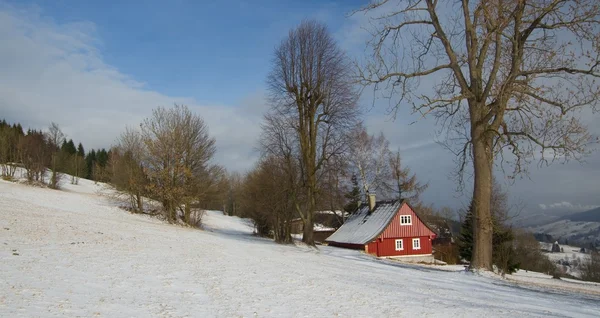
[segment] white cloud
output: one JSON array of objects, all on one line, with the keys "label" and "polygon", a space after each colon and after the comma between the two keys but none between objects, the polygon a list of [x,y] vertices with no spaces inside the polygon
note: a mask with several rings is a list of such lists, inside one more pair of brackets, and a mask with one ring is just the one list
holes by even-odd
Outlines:
[{"label": "white cloud", "polygon": [[578,212],[590,210],[598,207],[599,206],[591,205],[573,204],[573,203],[565,201],[561,201],[563,202],[559,202],[550,204],[540,204],[538,205],[540,209],[545,210],[560,210],[572,212]]},{"label": "white cloud", "polygon": [[[252,166],[257,158],[254,148],[260,129],[259,124],[266,105],[263,93],[259,92],[242,100],[236,105],[202,105],[192,98],[181,96],[169,96],[146,88],[144,83],[121,72],[116,68],[105,63],[100,51],[102,43],[95,35],[96,25],[87,22],[60,24],[45,17],[39,9],[30,6],[24,10],[0,4],[0,99],[0,117],[21,122],[26,127],[45,129],[52,120],[59,123],[68,136],[88,147],[108,147],[127,125],[136,126],[158,106],[169,106],[175,103],[185,104],[205,119],[217,141],[218,150],[215,160],[230,169],[243,170]],[[465,199],[455,192],[454,180],[447,178],[455,170],[454,157],[441,147],[433,143],[436,125],[433,119],[423,120],[412,114],[410,105],[403,105],[394,121],[384,114],[389,105],[387,100],[378,100],[374,108],[365,115],[367,128],[373,133],[383,131],[394,149],[399,147],[406,164],[423,180],[431,184],[424,196],[426,203],[462,207]],[[529,202],[552,202],[557,196],[578,204],[572,206],[586,207],[596,203],[600,177],[600,153],[596,153],[587,165],[574,164],[558,165],[544,169],[533,169],[530,179],[519,181],[510,187],[511,197]],[[364,43],[369,34],[361,29],[369,18],[359,13],[351,18],[335,35],[341,45],[358,56],[364,53]],[[366,90],[361,103],[369,108],[373,101],[372,91]],[[288,25],[280,29],[283,37]],[[421,83],[423,87],[430,87],[430,83]],[[546,209],[552,204],[543,204]]]},{"label": "white cloud", "polygon": [[25,10],[0,4],[0,99],[1,116],[9,120],[21,122],[26,128],[45,129],[51,121],[57,122],[68,136],[88,147],[109,147],[126,126],[136,126],[158,106],[170,106],[175,103],[184,104],[203,117],[208,124],[212,135],[217,139],[218,151],[215,159],[230,169],[241,170],[248,168],[256,156],[251,152],[259,132],[258,124],[264,105],[262,94],[258,93],[242,101],[238,108],[231,105],[201,105],[192,98],[169,96],[145,89],[144,84],[120,72],[114,67],[105,63],[98,49],[100,42],[95,36],[95,25],[87,22],[81,23],[60,24],[44,18],[37,7],[29,7]]}]

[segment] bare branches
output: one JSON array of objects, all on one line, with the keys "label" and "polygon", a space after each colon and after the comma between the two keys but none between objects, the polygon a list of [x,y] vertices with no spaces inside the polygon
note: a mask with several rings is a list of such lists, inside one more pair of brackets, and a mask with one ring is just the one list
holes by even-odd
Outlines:
[{"label": "bare branches", "polygon": [[207,126],[201,117],[195,115],[185,106],[176,105],[171,110],[160,107],[154,110],[152,117],[146,119],[141,126],[141,138],[144,144],[145,152],[142,160],[150,181],[147,188],[154,197],[159,198],[167,214],[168,219],[172,222],[177,220],[177,211],[183,204],[185,209],[184,219],[188,223],[191,219],[191,204],[197,201],[200,195],[199,191],[205,187],[211,172],[209,162],[215,152],[215,139],[210,137]]},{"label": "bare branches", "polygon": [[[304,21],[296,28],[292,30],[276,49],[272,69],[267,80],[271,96],[271,110],[265,117],[262,142],[265,153],[282,158],[291,166],[292,160],[297,168],[293,173],[298,173],[299,182],[293,181],[302,185],[302,189],[297,189],[292,192],[295,202],[294,206],[305,223],[304,241],[309,244],[313,244],[312,234],[313,214],[319,199],[319,179],[323,175],[322,170],[330,160],[345,151],[345,132],[354,125],[358,114],[356,102],[358,95],[352,84],[349,71],[350,65],[344,53],[337,46],[324,25],[313,21]],[[300,204],[300,195],[306,204]],[[290,174],[289,178],[297,177]]]},{"label": "bare branches", "polygon": [[358,177],[361,187],[361,191],[364,196],[375,193],[385,197],[385,192],[389,190],[385,186],[386,179],[390,176],[390,168],[388,161],[390,153],[389,146],[389,142],[383,134],[376,136],[369,134],[363,125],[359,125],[350,133],[351,145],[350,150],[348,155],[351,168]]},{"label": "bare branches", "polygon": [[[423,116],[433,114],[443,126],[448,146],[458,158],[459,182],[469,160],[474,164],[474,209],[476,213],[476,237],[481,239],[476,245],[476,267],[491,268],[491,219],[489,207],[493,166],[497,157],[503,170],[505,164],[514,166],[512,177],[526,171],[530,162],[536,160],[542,165],[555,161],[582,160],[590,143],[598,142],[581,122],[582,111],[595,112],[600,102],[599,68],[600,62],[600,7],[595,0],[543,0],[521,1],[508,0],[445,2],[431,0],[415,1],[381,1],[366,7],[361,12],[378,16],[371,19],[373,40],[369,43],[374,55],[359,71],[360,82],[374,87],[375,91],[394,101],[396,108],[406,101]],[[422,82],[428,83],[424,89]]]},{"label": "bare branches", "polygon": [[[404,102],[412,103],[414,111],[424,116],[431,114],[441,119],[458,115],[462,100],[469,108],[470,125],[490,125],[482,130],[492,138],[497,138],[492,143],[497,154],[518,139],[518,143],[529,142],[538,150],[518,154],[539,158],[536,153],[547,153],[548,148],[563,147],[569,153],[582,151],[580,147],[573,143],[573,133],[584,131],[580,129],[571,129],[572,134],[558,134],[563,140],[549,144],[538,133],[551,131],[519,132],[537,138],[515,138],[519,128],[539,126],[533,122],[550,122],[557,125],[566,115],[569,121],[578,118],[570,114],[586,106],[596,110],[600,94],[600,89],[594,79],[600,77],[600,9],[594,1],[572,1],[562,0],[521,2],[497,0],[484,3],[480,1],[462,1],[459,12],[434,1],[384,1],[373,3],[355,12],[371,15],[373,59],[358,70],[359,82],[366,86],[371,86],[385,97],[396,100],[394,107],[399,107]],[[424,89],[418,84],[422,81],[433,83],[432,89]],[[501,136],[506,125],[510,126],[510,136]],[[456,128],[447,127],[446,132],[452,134],[457,133]],[[462,144],[457,152],[465,153]],[[465,68],[469,71],[467,78],[463,72]],[[514,172],[523,172],[522,166]],[[546,111],[553,107],[558,111]],[[574,159],[582,156],[567,156]]]}]

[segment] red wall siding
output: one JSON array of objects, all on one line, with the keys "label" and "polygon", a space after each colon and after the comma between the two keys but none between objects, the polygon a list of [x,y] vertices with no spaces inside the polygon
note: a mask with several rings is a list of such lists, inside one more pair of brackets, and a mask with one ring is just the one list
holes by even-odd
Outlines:
[{"label": "red wall siding", "polygon": [[[420,237],[426,237],[433,236],[432,239],[435,237],[435,233],[434,233],[421,221],[410,207],[410,206],[405,203],[401,207],[399,211],[390,223],[388,227],[384,230],[380,237],[387,238],[404,238],[409,237],[413,238]],[[400,225],[400,215],[411,215],[411,221],[412,225]]]},{"label": "red wall siding", "polygon": [[367,252],[369,254],[376,255],[374,256],[379,256],[378,249],[378,245],[376,241],[374,241],[366,245],[365,246],[365,252]]},{"label": "red wall siding", "polygon": [[403,250],[399,251],[395,251],[395,242],[396,238],[387,238],[382,241],[379,238],[375,241],[368,244],[368,253],[382,257],[389,256],[421,255],[424,254],[432,254],[432,245],[429,236],[420,236],[420,246],[421,248],[417,250],[413,250],[412,243],[412,239],[418,237],[402,238],[403,242]]},{"label": "red wall siding", "polygon": [[[389,225],[376,240],[365,245],[365,250],[370,254],[382,257],[391,256],[419,255],[432,253],[432,241],[436,236],[418,217],[408,204],[403,204],[398,212],[392,220]],[[400,225],[400,215],[411,215],[411,225]],[[395,239],[403,239],[403,245],[404,249],[400,251],[395,250]],[[420,244],[421,248],[417,250],[413,250],[412,243],[412,238],[420,238]]]}]

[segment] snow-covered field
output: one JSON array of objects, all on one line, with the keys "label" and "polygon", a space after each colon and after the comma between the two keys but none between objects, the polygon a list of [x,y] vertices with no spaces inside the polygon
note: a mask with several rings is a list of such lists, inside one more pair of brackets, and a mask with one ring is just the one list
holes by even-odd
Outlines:
[{"label": "snow-covered field", "polygon": [[323,246],[317,250],[302,246],[285,246],[251,236],[252,228],[247,220],[224,216],[216,211],[208,211],[204,218],[205,230],[169,225],[147,216],[133,215],[117,208],[111,198],[95,193],[103,187],[84,180],[77,186],[65,186],[65,192],[0,181],[0,317],[100,316],[109,317],[270,317],[463,317],[528,317],[597,317],[600,310],[600,287],[593,285],[584,293],[576,293],[568,289],[550,289],[537,284],[519,285],[497,278],[378,260],[359,252]]},{"label": "snow-covered field", "polygon": [[[551,252],[545,253],[549,260],[556,264],[559,270],[566,274],[571,275],[575,277],[581,278],[581,268],[582,264],[589,262],[591,257],[589,253],[580,253],[581,248],[576,246],[562,245],[559,244],[562,252]],[[551,250],[553,244],[549,243],[540,243],[544,250],[549,251]]]}]

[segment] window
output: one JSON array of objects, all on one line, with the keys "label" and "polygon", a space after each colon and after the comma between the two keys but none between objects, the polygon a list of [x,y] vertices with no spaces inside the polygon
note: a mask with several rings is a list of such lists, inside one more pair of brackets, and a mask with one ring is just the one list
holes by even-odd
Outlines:
[{"label": "window", "polygon": [[403,241],[402,239],[399,239],[395,240],[395,247],[396,251],[404,250],[403,249]]},{"label": "window", "polygon": [[411,219],[411,215],[401,215],[400,217],[400,221],[401,225],[410,225],[412,224]]},{"label": "window", "polygon": [[420,239],[418,238],[416,238],[412,240],[413,246],[413,250],[419,250],[420,248]]}]

